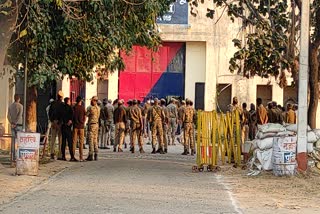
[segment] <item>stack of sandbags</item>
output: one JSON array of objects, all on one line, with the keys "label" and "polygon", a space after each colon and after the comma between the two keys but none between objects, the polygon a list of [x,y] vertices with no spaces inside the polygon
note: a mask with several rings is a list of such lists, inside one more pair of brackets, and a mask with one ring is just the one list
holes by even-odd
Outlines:
[{"label": "stack of sandbags", "polygon": [[256,138],[253,143],[255,145],[254,158],[256,158],[255,164],[258,169],[261,170],[272,170],[273,168],[272,163],[273,145],[274,139],[275,137],[288,136],[292,135],[295,133],[289,131],[289,132],[280,124],[275,124],[269,123],[264,125],[258,126],[258,132],[256,136]]},{"label": "stack of sandbags", "polygon": [[[312,130],[309,125],[307,129],[307,140],[308,144],[307,147],[307,151],[308,153],[312,153],[313,152],[313,148],[315,143],[320,140],[320,130]],[[288,131],[291,131],[297,133],[298,129],[298,125],[296,124],[286,124],[285,127]],[[319,145],[320,143],[320,142],[318,143]]]},{"label": "stack of sandbags", "polygon": [[290,136],[292,136],[296,133],[289,131],[287,131],[285,127],[280,124],[277,124],[269,123],[267,124],[258,126],[258,131],[256,137],[256,138],[253,142],[254,147],[255,149],[253,155],[253,160],[252,165],[253,167],[253,163],[258,169],[259,170],[271,170],[273,169],[273,165],[272,160],[273,150],[274,138]]}]

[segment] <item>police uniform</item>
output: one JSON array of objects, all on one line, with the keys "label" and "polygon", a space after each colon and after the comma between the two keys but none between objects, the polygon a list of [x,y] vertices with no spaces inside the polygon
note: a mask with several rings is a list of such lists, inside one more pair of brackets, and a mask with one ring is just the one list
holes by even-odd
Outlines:
[{"label": "police uniform", "polygon": [[161,105],[164,115],[164,117],[162,121],[163,127],[163,138],[164,148],[164,152],[167,153],[168,145],[168,129],[169,117],[169,113],[168,109],[165,104],[166,104],[166,101],[163,99],[161,99]]},{"label": "police uniform", "polygon": [[98,100],[96,96],[94,96],[91,100],[91,104],[87,109],[86,116],[87,114],[88,120],[88,125],[89,145],[89,155],[87,159],[88,161],[92,160],[93,154],[94,152],[94,159],[97,160],[98,150],[98,141],[99,123],[100,113],[100,109],[97,105],[97,100]]},{"label": "police uniform", "polygon": [[113,118],[114,112],[114,108],[112,104],[112,100],[108,100],[108,105],[107,103],[106,107],[108,114],[106,129],[107,131],[107,145],[114,145],[115,137],[115,126]]},{"label": "police uniform", "polygon": [[[172,100],[170,104],[167,107],[169,115],[169,130],[168,130],[170,134],[171,140],[171,144],[174,145],[175,145],[175,136],[177,128],[177,125],[178,113],[176,105],[174,104],[174,100]],[[170,145],[170,140],[168,144]]]},{"label": "police uniform", "polygon": [[154,101],[155,105],[151,107],[148,113],[148,120],[151,124],[152,140],[152,145],[153,149],[152,154],[155,154],[156,152],[156,139],[158,136],[159,142],[159,152],[162,154],[164,154],[163,147],[164,147],[163,140],[163,126],[162,121],[164,117],[164,114],[162,109],[158,104],[158,99],[155,99]]},{"label": "police uniform", "polygon": [[184,129],[183,131],[183,116],[185,112],[186,106],[186,102],[184,101],[182,101],[182,105],[178,108],[178,126],[179,126],[178,128],[180,131],[178,138],[179,143],[184,144],[183,141],[184,143],[183,133]]},{"label": "police uniform", "polygon": [[194,124],[195,112],[193,108],[189,105],[187,105],[182,116],[182,118],[184,129],[184,152],[181,154],[186,155],[187,155],[189,150],[189,142],[190,140],[191,155],[194,155]]},{"label": "police uniform", "polygon": [[133,102],[134,105],[129,109],[130,127],[131,132],[130,135],[130,142],[132,143],[131,148],[131,152],[134,153],[135,151],[135,143],[137,137],[138,141],[139,149],[140,153],[144,153],[143,146],[142,132],[143,130],[143,122],[141,110],[137,105],[137,101],[135,99]]}]

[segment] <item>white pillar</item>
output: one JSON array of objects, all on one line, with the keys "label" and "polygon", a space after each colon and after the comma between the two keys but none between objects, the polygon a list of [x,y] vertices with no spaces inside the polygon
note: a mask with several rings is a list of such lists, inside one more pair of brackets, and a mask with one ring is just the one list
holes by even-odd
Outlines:
[{"label": "white pillar", "polygon": [[303,0],[302,3],[302,8],[301,15],[302,13],[301,24],[301,31],[300,46],[301,44],[300,52],[299,69],[300,67],[299,74],[299,80],[298,109],[298,146],[297,150],[298,154],[297,158],[298,162],[298,168],[304,172],[307,168],[307,154],[306,156],[307,148],[307,131],[308,113],[307,115],[308,105],[307,101],[308,93],[307,95],[308,87],[308,81],[309,59],[309,42],[310,34],[309,30],[310,8],[310,0]]}]

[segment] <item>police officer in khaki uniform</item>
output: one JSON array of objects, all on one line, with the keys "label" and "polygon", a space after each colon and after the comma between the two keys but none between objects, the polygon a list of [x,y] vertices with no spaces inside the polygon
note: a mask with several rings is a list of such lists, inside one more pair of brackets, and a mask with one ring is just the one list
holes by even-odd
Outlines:
[{"label": "police officer in khaki uniform", "polygon": [[93,159],[93,152],[94,154],[94,160],[96,160],[98,159],[98,139],[99,127],[100,109],[97,104],[98,100],[98,98],[97,96],[93,96],[91,100],[91,104],[87,109],[86,115],[88,118],[88,125],[89,145],[89,154],[87,159],[85,160],[90,161],[92,161]]},{"label": "police officer in khaki uniform", "polygon": [[194,124],[195,112],[191,105],[190,100],[187,99],[186,102],[186,107],[182,116],[182,118],[184,129],[184,151],[181,155],[185,155],[189,154],[189,143],[190,141],[191,155],[194,155]]},{"label": "police officer in khaki uniform", "polygon": [[[169,129],[168,131],[170,135],[171,139],[170,139],[168,145],[173,144],[171,145],[175,145],[175,136],[177,128],[177,124],[178,114],[177,107],[175,103],[175,99],[172,98],[170,101],[170,103],[167,107],[169,115]],[[171,140],[171,144],[170,141],[170,140]]]},{"label": "police officer in khaki uniform", "polygon": [[177,129],[180,129],[180,132],[177,139],[180,142],[178,143],[184,144],[183,141],[184,141],[183,138],[183,130],[184,132],[183,126],[183,122],[182,118],[185,112],[186,106],[186,102],[187,101],[183,100],[181,101],[181,105],[178,109],[178,124],[179,128]]},{"label": "police officer in khaki uniform", "polygon": [[143,140],[142,136],[143,132],[143,120],[141,110],[136,99],[132,101],[133,106],[129,109],[130,127],[131,130],[130,135],[131,148],[130,150],[133,154],[135,151],[135,143],[137,137],[138,141],[139,149],[140,153],[144,153],[143,146]]},{"label": "police officer in khaki uniform", "polygon": [[156,139],[158,136],[159,142],[159,152],[160,154],[164,154],[164,149],[163,151],[164,146],[163,141],[163,126],[162,122],[165,116],[164,117],[164,113],[162,109],[159,105],[159,101],[156,97],[154,100],[154,104],[150,109],[148,113],[148,121],[149,121],[151,125],[152,135],[152,148],[153,146],[152,154],[156,154]]},{"label": "police officer in khaki uniform", "polygon": [[[168,108],[166,106],[166,101],[165,99],[161,99],[161,105],[164,115],[163,122],[162,120],[163,128],[163,137],[164,149],[164,153],[167,153],[168,149],[168,131],[169,115]],[[160,150],[159,151],[160,153]]]}]

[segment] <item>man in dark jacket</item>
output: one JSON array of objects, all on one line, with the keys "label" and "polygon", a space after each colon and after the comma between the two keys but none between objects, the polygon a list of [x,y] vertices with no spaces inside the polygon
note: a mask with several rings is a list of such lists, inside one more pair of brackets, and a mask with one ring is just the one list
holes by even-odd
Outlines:
[{"label": "man in dark jacket", "polygon": [[72,111],[71,102],[70,100],[67,96],[64,100],[64,110],[63,115],[62,134],[62,142],[61,151],[62,157],[57,159],[60,160],[66,160],[65,153],[66,145],[66,141],[68,141],[68,145],[71,158],[70,161],[77,161],[74,156],[73,150],[72,131],[73,109]]},{"label": "man in dark jacket", "polygon": [[58,135],[59,147],[59,152],[58,157],[61,158],[62,158],[61,153],[62,137],[61,133],[62,117],[63,119],[64,106],[62,101],[64,96],[62,91],[59,91],[58,94],[58,99],[51,104],[49,111],[49,118],[51,122],[51,140],[50,145],[51,155],[51,159],[54,159],[55,157],[55,146],[56,138]]}]

